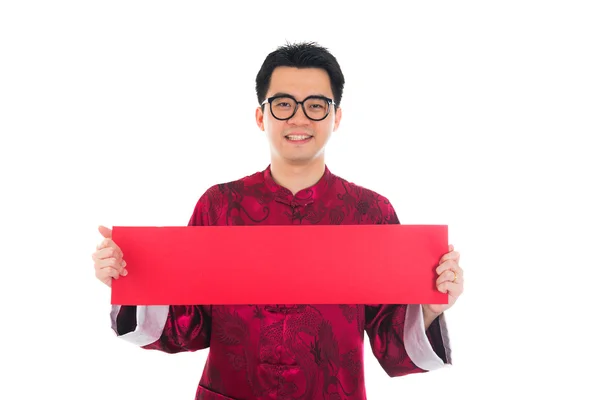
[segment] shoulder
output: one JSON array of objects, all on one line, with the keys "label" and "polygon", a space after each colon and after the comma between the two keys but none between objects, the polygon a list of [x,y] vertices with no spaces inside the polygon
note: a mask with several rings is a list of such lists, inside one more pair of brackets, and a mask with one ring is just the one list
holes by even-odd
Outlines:
[{"label": "shoulder", "polygon": [[228,194],[242,190],[247,187],[262,183],[263,180],[264,182],[263,173],[259,171],[235,180],[218,183],[213,185],[206,190],[200,198],[199,201],[209,202],[218,200]]},{"label": "shoulder", "polygon": [[396,211],[389,198],[382,194],[376,191],[341,177],[332,174],[332,181],[336,191],[338,198],[345,199],[350,202],[354,203],[357,208],[364,210],[364,212],[369,212],[366,210],[373,210],[373,212],[380,213],[384,223],[399,223]]},{"label": "shoulder", "polygon": [[354,197],[358,200],[362,199],[365,200],[374,199],[377,201],[388,204],[391,204],[389,199],[387,197],[376,191],[348,180],[336,175],[331,174],[331,178],[336,191],[339,193],[340,192],[349,196]]},{"label": "shoulder", "polygon": [[250,175],[245,176],[238,179],[214,184],[207,189],[205,191],[196,202],[193,213],[189,222],[190,225],[201,225],[212,224],[212,221],[217,220],[221,210],[225,205],[231,195],[237,192],[241,192],[246,187],[257,184],[262,178],[262,172],[257,172]]}]

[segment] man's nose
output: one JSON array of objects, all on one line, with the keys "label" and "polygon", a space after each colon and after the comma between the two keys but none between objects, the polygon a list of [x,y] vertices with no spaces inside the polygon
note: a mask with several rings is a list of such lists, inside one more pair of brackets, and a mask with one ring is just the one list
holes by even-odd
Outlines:
[{"label": "man's nose", "polygon": [[301,104],[298,104],[298,108],[296,112],[293,117],[288,120],[289,123],[297,125],[305,125],[310,124],[311,120],[307,117]]}]

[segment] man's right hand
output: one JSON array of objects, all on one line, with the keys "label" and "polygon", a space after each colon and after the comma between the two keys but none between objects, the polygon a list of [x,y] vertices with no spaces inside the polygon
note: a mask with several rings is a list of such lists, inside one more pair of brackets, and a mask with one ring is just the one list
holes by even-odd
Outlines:
[{"label": "man's right hand", "polygon": [[104,238],[102,242],[97,246],[97,250],[92,254],[92,258],[94,261],[95,273],[97,278],[105,284],[110,287],[112,283],[112,279],[117,279],[121,276],[127,276],[127,270],[125,269],[126,263],[123,259],[123,254],[121,250],[112,239],[112,230],[100,225],[98,229]]}]

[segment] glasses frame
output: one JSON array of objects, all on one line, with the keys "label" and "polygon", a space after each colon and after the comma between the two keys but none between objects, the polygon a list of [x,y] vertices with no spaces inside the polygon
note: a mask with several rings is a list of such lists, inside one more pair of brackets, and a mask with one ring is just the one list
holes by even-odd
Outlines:
[{"label": "glasses frame", "polygon": [[[331,99],[327,97],[318,95],[314,95],[306,97],[303,101],[296,100],[293,96],[287,95],[278,95],[267,98],[261,105],[262,106],[268,103],[271,114],[274,118],[281,121],[285,121],[293,118],[297,111],[300,105],[304,113],[307,118],[311,120],[316,122],[321,121],[327,118],[331,110],[331,106],[336,106],[335,102]],[[279,118],[274,115],[272,108],[272,102],[280,98],[288,98],[294,100],[296,106],[290,117],[286,118]],[[328,105],[327,111],[324,117],[319,119],[315,119],[310,117],[306,111],[304,103],[311,99],[316,99],[325,100]]]}]

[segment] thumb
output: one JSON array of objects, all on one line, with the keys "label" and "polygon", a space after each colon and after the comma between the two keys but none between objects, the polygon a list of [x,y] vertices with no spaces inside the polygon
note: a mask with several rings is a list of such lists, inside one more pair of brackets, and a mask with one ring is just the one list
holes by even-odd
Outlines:
[{"label": "thumb", "polygon": [[103,237],[106,238],[112,238],[112,230],[104,226],[100,225],[98,228],[98,230]]}]

